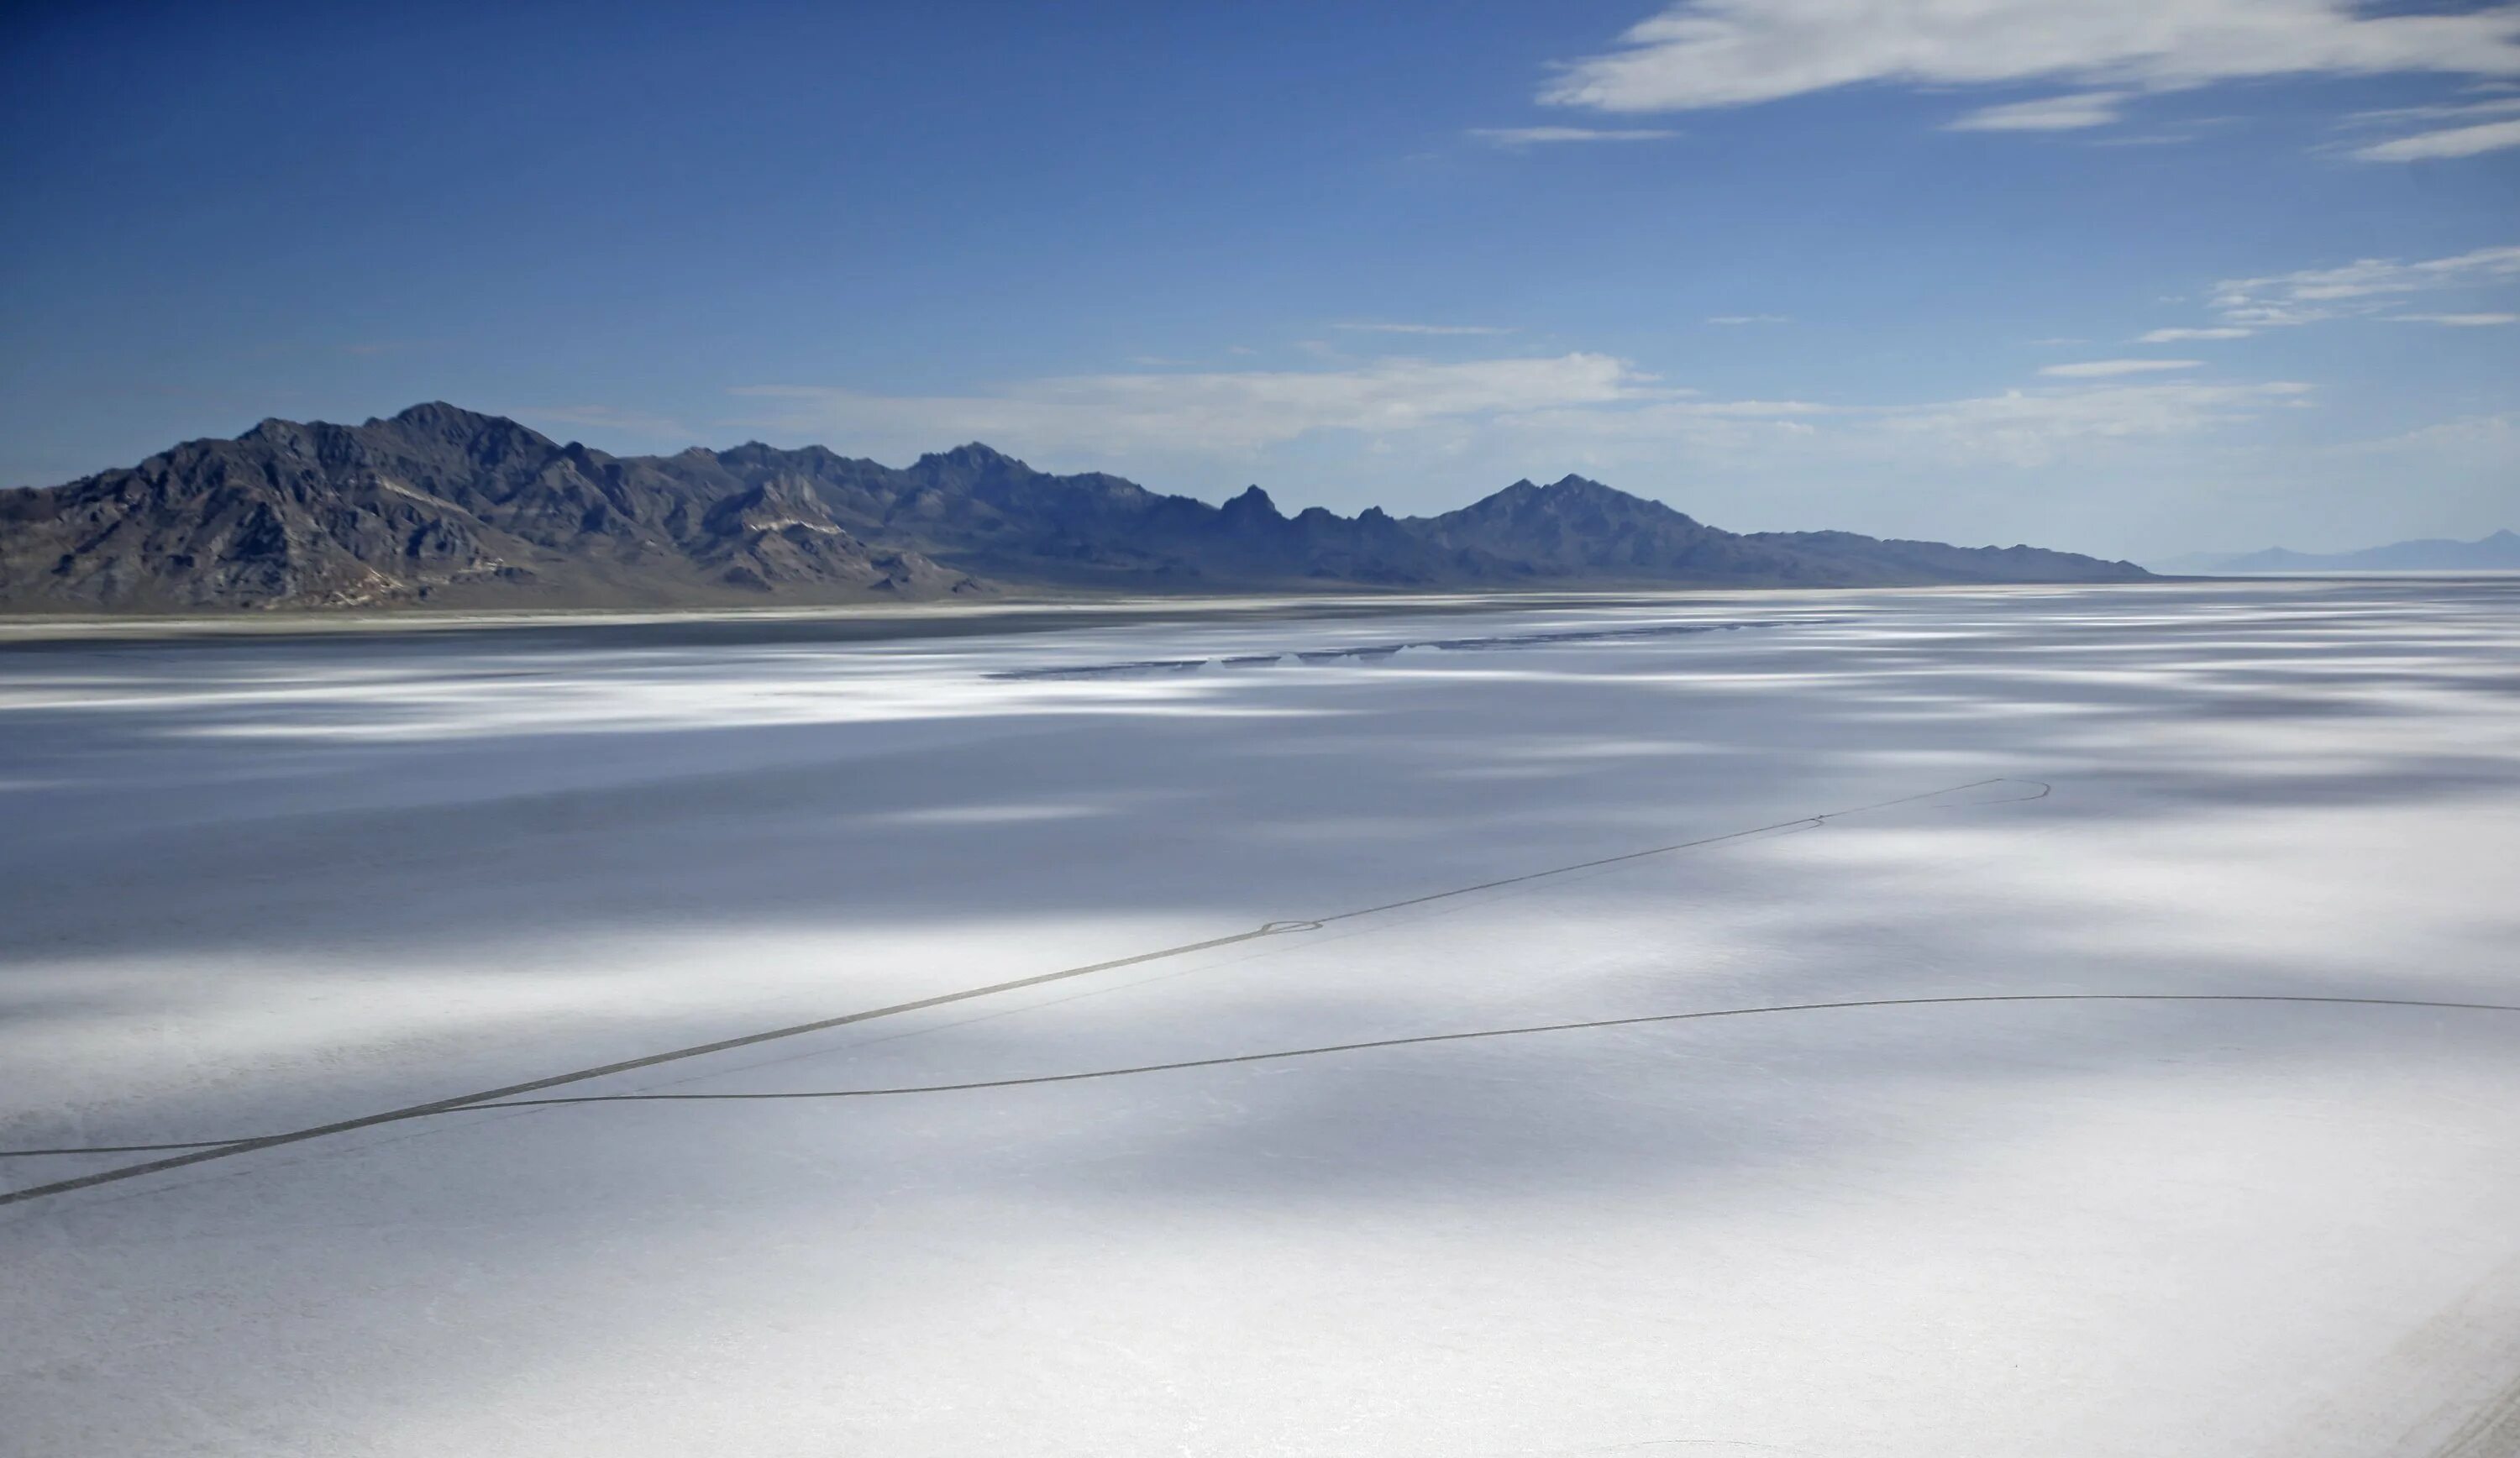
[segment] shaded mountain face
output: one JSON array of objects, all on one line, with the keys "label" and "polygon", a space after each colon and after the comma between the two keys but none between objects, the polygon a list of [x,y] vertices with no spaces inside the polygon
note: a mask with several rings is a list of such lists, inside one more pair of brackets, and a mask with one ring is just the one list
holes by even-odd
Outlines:
[{"label": "shaded mountain face", "polygon": [[0,605],[143,611],[245,606],[707,604],[778,596],[927,596],[977,589],[975,582],[912,552],[869,547],[834,521],[811,483],[765,472],[752,479],[671,468],[684,460],[619,459],[576,445],[562,446],[513,421],[431,403],[355,427],[267,420],[233,441],[192,441],[139,464],[45,491],[0,493]]},{"label": "shaded mountain face", "polygon": [[2145,577],[2135,565],[2023,547],[1966,549],[1829,533],[1735,535],[1579,476],[1541,487],[1525,480],[1456,512],[1403,520],[1372,508],[1352,519],[1314,508],[1289,518],[1256,486],[1222,506],[1154,493],[1110,474],[1050,475],[976,443],[894,468],[814,447],[785,451],[758,444],[630,459],[556,442],[511,420],[431,403],[357,426],[267,420],[236,439],[188,442],[139,464],[47,490],[0,492],[0,608],[160,611],[250,606],[644,606],[838,601],[974,594],[1009,585],[1148,591],[1602,585],[1858,586],[1958,582],[2106,582]]}]

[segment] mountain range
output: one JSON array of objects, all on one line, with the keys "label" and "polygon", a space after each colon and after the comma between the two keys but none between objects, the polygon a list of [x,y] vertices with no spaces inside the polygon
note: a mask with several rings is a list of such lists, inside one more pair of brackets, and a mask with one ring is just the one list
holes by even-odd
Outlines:
[{"label": "mountain range", "polygon": [[2245,553],[2205,553],[2162,564],[2175,571],[2209,573],[2269,573],[2341,571],[2520,571],[2520,535],[2505,528],[2473,542],[2449,539],[2417,539],[2340,553],[2302,553],[2277,547]]},{"label": "mountain range", "polygon": [[894,468],[815,446],[786,451],[758,443],[656,457],[620,457],[549,438],[507,419],[432,402],[356,426],[267,420],[237,438],[192,440],[140,463],[57,487],[0,492],[0,610],[175,611],[235,607],[399,606],[504,607],[690,606],[936,597],[1012,590],[1172,592],[1625,586],[1809,587],[2142,580],[2136,564],[2022,546],[1967,548],[1831,532],[1735,534],[1577,475],[1544,486],[1525,480],[1441,516],[1396,518],[1375,508],[1347,518],[1316,507],[1287,517],[1256,485],[1221,506],[1156,493],[1110,474],[1051,475],[975,442]]}]

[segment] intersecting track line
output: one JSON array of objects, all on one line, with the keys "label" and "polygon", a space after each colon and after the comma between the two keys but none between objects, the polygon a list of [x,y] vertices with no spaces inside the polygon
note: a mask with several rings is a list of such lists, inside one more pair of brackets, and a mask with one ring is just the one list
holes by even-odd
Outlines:
[{"label": "intersecting track line", "polygon": [[518,1108],[623,1102],[695,1102],[861,1098],[1028,1086],[1426,1044],[1758,1015],[1844,1009],[1986,1003],[2082,1002],[2203,1002],[2345,1004],[2520,1013],[2520,1004],[2318,994],[2087,993],[2055,994],[1969,994],[1843,1000],[1701,1010],[1413,1036],[1067,1073],[946,1083],[827,1090],[672,1093],[641,1092],[512,1100],[474,1107]]},{"label": "intersecting track line", "polygon": [[[1055,1074],[938,1083],[818,1090],[709,1092],[635,1092],[504,1100],[444,1109],[447,1113],[636,1102],[747,1102],[868,1098],[1024,1087],[1410,1046],[1751,1016],[1833,1010],[1977,1004],[2062,1003],[2066,1002],[2315,1004],[2520,1013],[2520,1004],[2435,999],[2295,994],[2054,993],[1963,994],[1854,999],[1697,1010],[1410,1036]],[[226,1146],[239,1140],[196,1144],[8,1151],[2,1157]]]},{"label": "intersecting track line", "polygon": [[[1836,818],[2009,782],[2033,789],[2017,801],[2045,798],[2053,787],[2043,781],[1996,776],[1740,830],[1481,882],[1310,919],[1271,921],[1249,931],[764,1031],[283,1132],[227,1141],[0,1152],[0,1157],[184,1150],[161,1158],[0,1193],[2,1207],[211,1161],[383,1125],[487,1106],[535,1107],[536,1101],[507,1102],[541,1090],[887,1017],[895,1016],[1276,936],[1315,930],[1335,923],[1522,883],[1801,827],[1817,827]],[[1437,1039],[1476,1035],[1436,1035]]]}]

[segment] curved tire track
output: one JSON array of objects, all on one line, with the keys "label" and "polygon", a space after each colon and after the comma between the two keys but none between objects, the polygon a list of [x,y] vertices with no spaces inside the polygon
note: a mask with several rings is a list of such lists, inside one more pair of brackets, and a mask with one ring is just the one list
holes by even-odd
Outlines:
[{"label": "curved tire track", "polygon": [[390,1124],[483,1107],[532,1107],[518,1096],[573,1083],[1202,951],[1505,887],[1796,828],[1818,827],[1837,818],[2005,783],[2031,786],[2034,792],[1991,804],[2044,799],[2053,788],[2044,781],[1993,777],[1740,830],[1500,878],[1307,920],[1273,920],[1249,931],[753,1033],[292,1130],[225,1141],[0,1151],[0,1157],[178,1151],[159,1158],[0,1193],[0,1206],[23,1203],[208,1162]]}]

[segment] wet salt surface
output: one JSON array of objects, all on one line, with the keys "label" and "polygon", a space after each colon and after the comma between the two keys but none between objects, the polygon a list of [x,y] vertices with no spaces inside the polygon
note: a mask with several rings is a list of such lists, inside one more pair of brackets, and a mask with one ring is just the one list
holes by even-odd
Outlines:
[{"label": "wet salt surface", "polygon": [[[995,640],[583,645],[132,644],[0,658],[0,1147],[156,1142],[283,1128],[1759,825],[1779,828],[580,1084],[589,1091],[789,1091],[987,1081],[1497,1027],[1879,997],[2150,992],[2515,1002],[2507,866],[2520,861],[2520,594],[2508,583],[2395,582],[1767,596],[1462,617],[1110,628]],[[1665,1444],[1828,1454],[2447,1454],[2520,1375],[2520,1038],[2510,1016],[2372,1004],[2051,1003],[1871,1007],[1522,1037],[893,1099],[488,1110],[342,1135],[0,1209],[0,1406],[9,1453],[1580,1453]],[[1274,656],[1272,671],[1046,679],[1031,670]],[[1554,639],[1514,652],[1301,658],[1462,639]],[[0,1189],[23,1189],[129,1156],[0,1161]],[[1973,784],[1999,775],[2052,785],[2039,800]],[[1798,817],[1922,796],[1813,825]]]}]

